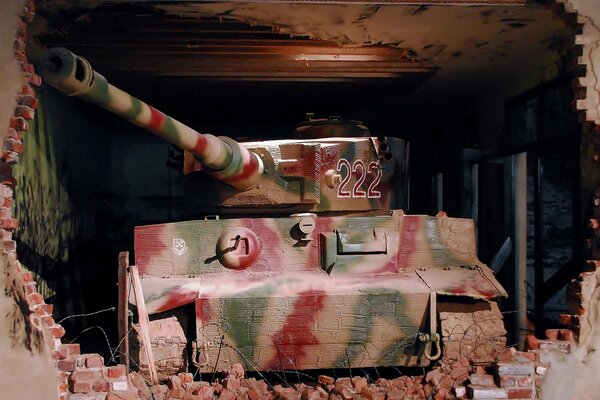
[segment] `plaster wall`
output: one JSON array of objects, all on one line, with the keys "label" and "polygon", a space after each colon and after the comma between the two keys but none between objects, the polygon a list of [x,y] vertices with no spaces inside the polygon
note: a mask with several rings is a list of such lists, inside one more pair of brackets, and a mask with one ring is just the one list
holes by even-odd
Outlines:
[{"label": "plaster wall", "polygon": [[[48,351],[44,349],[40,342],[32,343],[30,333],[25,329],[28,309],[22,309],[15,302],[17,295],[13,292],[19,289],[14,286],[14,272],[10,268],[6,254],[0,256],[0,360],[0,384],[3,392],[0,397],[9,399],[50,399],[56,397],[56,379],[53,373],[53,364]],[[16,35],[19,16],[24,4],[20,1],[10,0],[0,3],[0,128],[3,135],[15,108],[15,95],[25,83],[13,57],[13,45]]]},{"label": "plaster wall", "polygon": [[600,7],[597,1],[593,0],[564,0],[566,9],[573,12],[577,12],[578,16],[578,22],[584,25],[582,34],[577,37],[576,43],[582,45],[583,53],[579,60],[579,64],[586,66],[586,72],[585,76],[579,79],[580,86],[586,86],[586,98],[577,101],[577,108],[586,112],[586,120],[593,122],[597,125],[600,125]]}]

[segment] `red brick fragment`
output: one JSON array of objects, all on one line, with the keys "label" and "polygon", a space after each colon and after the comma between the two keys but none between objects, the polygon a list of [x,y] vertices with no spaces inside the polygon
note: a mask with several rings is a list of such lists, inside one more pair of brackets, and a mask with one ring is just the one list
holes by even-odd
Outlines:
[{"label": "red brick fragment", "polygon": [[84,381],[91,382],[100,381],[104,379],[103,374],[101,370],[93,369],[82,368],[78,368],[71,374],[70,379],[72,381]]},{"label": "red brick fragment", "polygon": [[559,317],[559,323],[560,325],[570,327],[575,326],[579,326],[579,322],[580,318],[578,315],[565,314],[561,314]]},{"label": "red brick fragment", "polygon": [[21,17],[24,21],[28,22],[32,22],[34,18],[35,14],[35,2],[32,0],[27,0],[24,4],[21,13]]},{"label": "red brick fragment", "polygon": [[121,391],[113,391],[109,392],[106,398],[106,400],[139,400],[138,390],[136,389],[129,389],[131,390]]},{"label": "red brick fragment", "polygon": [[110,384],[109,382],[105,380],[100,380],[102,381],[98,381],[94,382],[93,387],[95,391],[100,392],[109,392],[110,390]]},{"label": "red brick fragment", "polygon": [[235,391],[241,387],[241,380],[233,377],[229,377],[224,380],[223,386],[228,389]]},{"label": "red brick fragment", "polygon": [[27,82],[34,86],[38,87],[41,86],[42,82],[42,80],[40,76],[36,74],[28,74],[27,78]]},{"label": "red brick fragment", "polygon": [[17,102],[17,104],[30,107],[34,109],[36,109],[39,107],[39,103],[35,96],[29,95],[18,95],[16,96]]},{"label": "red brick fragment", "polygon": [[356,376],[352,378],[352,383],[354,388],[357,393],[361,393],[364,389],[368,387],[368,382],[366,378]]},{"label": "red brick fragment", "polygon": [[12,128],[18,131],[24,131],[28,130],[29,126],[27,121],[25,118],[21,117],[11,117],[10,121],[9,122],[9,128]]},{"label": "red brick fragment", "polygon": [[220,394],[218,398],[220,400],[232,400],[236,399],[236,393],[228,389],[223,389]]},{"label": "red brick fragment", "polygon": [[133,385],[137,388],[142,396],[143,397],[148,399],[152,398],[152,393],[141,374],[137,372],[134,371],[129,374],[129,379]]},{"label": "red brick fragment", "polygon": [[35,282],[27,282],[25,285],[25,289],[27,294],[32,294],[37,293],[37,283]]},{"label": "red brick fragment", "polygon": [[0,228],[9,230],[13,229],[13,230],[18,228],[18,222],[16,219],[12,218],[7,218],[5,219],[1,219],[0,222]]},{"label": "red brick fragment", "polygon": [[533,335],[527,335],[526,340],[526,347],[527,349],[532,350],[539,349],[539,339],[538,339]]},{"label": "red brick fragment", "polygon": [[181,381],[179,377],[177,376],[170,376],[167,381],[167,385],[169,389],[175,389],[181,387]]},{"label": "red brick fragment", "polygon": [[76,343],[72,343],[68,344],[62,344],[60,348],[60,351],[64,354],[66,358],[73,357],[80,355],[80,344]]},{"label": "red brick fragment", "polygon": [[127,375],[127,371],[125,365],[121,365],[111,366],[106,368],[106,374],[108,378],[125,378]]},{"label": "red brick fragment", "polygon": [[25,84],[22,88],[21,93],[21,95],[28,96],[36,97],[36,93],[34,88],[30,85],[29,84]]},{"label": "red brick fragment", "polygon": [[13,48],[16,50],[21,51],[25,51],[26,47],[25,41],[19,38],[17,38],[13,43]]},{"label": "red brick fragment", "polygon": [[189,383],[193,382],[193,374],[189,373],[185,372],[187,373],[179,373],[177,374],[183,384]]},{"label": "red brick fragment", "polygon": [[31,293],[27,295],[28,301],[30,305],[35,305],[42,304],[44,301],[44,299],[42,295],[38,293]]},{"label": "red brick fragment", "polygon": [[559,339],[565,341],[574,341],[575,339],[575,335],[573,331],[569,329],[560,329],[559,332]]},{"label": "red brick fragment", "polygon": [[533,396],[533,389],[529,388],[516,388],[514,389],[507,389],[508,398],[511,399],[523,399],[532,398]]},{"label": "red brick fragment", "polygon": [[57,361],[57,367],[60,371],[71,372],[75,370],[76,366],[76,361],[71,359],[67,359],[65,360],[61,360]]},{"label": "red brick fragment", "polygon": [[546,339],[549,340],[558,340],[559,334],[559,329],[548,329],[545,331]]},{"label": "red brick fragment", "polygon": [[[53,312],[53,304],[41,304],[39,307],[39,309],[48,314],[52,314]],[[67,344],[67,346],[75,346],[79,347],[79,344]]]},{"label": "red brick fragment", "polygon": [[18,131],[11,127],[9,127],[6,132],[7,132],[7,136],[16,140],[21,140],[22,138],[21,134]]},{"label": "red brick fragment", "polygon": [[516,376],[504,376],[500,377],[500,387],[507,388],[517,387],[518,385],[518,380]]},{"label": "red brick fragment", "polygon": [[70,390],[74,393],[88,393],[92,391],[93,389],[93,385],[91,382],[85,381],[73,381]]},{"label": "red brick fragment", "polygon": [[[21,155],[24,151],[24,145],[22,141],[16,139],[6,137],[3,143],[3,148],[8,151],[13,151]],[[12,172],[12,170],[7,172]]]},{"label": "red brick fragment", "polygon": [[48,327],[48,329],[52,335],[56,338],[62,338],[65,334],[66,333],[64,328],[60,325],[59,324],[55,324],[53,325]]},{"label": "red brick fragment", "polygon": [[516,351],[514,357],[513,356],[514,361],[519,362],[534,362],[536,361],[536,357],[535,353],[529,352]]},{"label": "red brick fragment", "polygon": [[334,383],[335,381],[336,380],[332,377],[324,375],[319,375],[318,378],[318,383],[322,384],[323,385],[330,385]]},{"label": "red brick fragment", "polygon": [[24,282],[33,282],[33,276],[31,271],[27,271],[22,273],[22,278]]},{"label": "red brick fragment", "polygon": [[21,117],[27,120],[31,120],[33,119],[35,114],[35,110],[31,107],[23,105],[18,105],[15,107],[14,116],[17,117]]},{"label": "red brick fragment", "polygon": [[85,366],[88,368],[100,368],[104,366],[104,361],[103,357],[97,354],[87,354],[82,356],[85,361]]}]

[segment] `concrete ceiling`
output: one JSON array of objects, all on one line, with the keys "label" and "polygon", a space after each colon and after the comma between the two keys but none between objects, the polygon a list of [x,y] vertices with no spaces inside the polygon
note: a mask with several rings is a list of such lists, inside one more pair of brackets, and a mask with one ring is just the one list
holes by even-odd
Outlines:
[{"label": "concrete ceiling", "polygon": [[[488,5],[467,6],[445,5],[401,5],[211,2],[79,1],[76,8],[63,0],[46,0],[40,5],[37,35],[45,46],[64,45],[78,51],[107,75],[137,72],[152,76],[167,76],[254,79],[278,78],[291,80],[310,71],[311,80],[331,80],[347,78],[401,82],[408,91],[426,82],[428,87],[438,90],[458,87],[475,89],[483,81],[501,81],[517,73],[547,74],[548,70],[557,71],[561,55],[573,38],[563,21],[554,18],[550,10],[542,6]],[[260,69],[262,64],[269,73],[250,75],[248,71]],[[212,65],[220,56],[227,64]],[[277,62],[265,62],[269,56]]]}]

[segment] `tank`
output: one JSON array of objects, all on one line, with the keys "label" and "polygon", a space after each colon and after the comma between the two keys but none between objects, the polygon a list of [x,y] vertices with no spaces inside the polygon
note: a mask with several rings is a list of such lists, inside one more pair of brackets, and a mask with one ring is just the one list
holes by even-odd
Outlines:
[{"label": "tank", "polygon": [[[502,319],[495,301],[507,295],[489,268],[477,258],[473,220],[445,216],[405,215],[408,196],[408,144],[400,138],[373,136],[361,122],[336,118],[317,120],[311,117],[297,129],[294,139],[239,143],[229,138],[201,134],[108,83],[86,60],[58,47],[49,51],[43,66],[44,80],[66,94],[77,96],[107,109],[186,150],[184,171],[188,176],[188,186],[197,188],[188,193],[199,212],[216,209],[220,215],[198,220],[135,227],[134,234],[134,260],[140,272],[146,308],[150,314],[162,315],[176,309],[193,309],[195,337],[187,341],[194,349],[191,362],[205,373],[239,362],[252,371],[395,366],[426,366],[442,356],[453,360],[464,356],[476,362],[489,361],[506,343]],[[234,211],[243,218],[220,218]]]}]

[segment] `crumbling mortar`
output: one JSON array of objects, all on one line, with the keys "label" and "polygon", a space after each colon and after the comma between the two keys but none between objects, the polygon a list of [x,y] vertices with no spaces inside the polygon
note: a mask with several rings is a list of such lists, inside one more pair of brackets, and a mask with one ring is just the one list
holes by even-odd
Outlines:
[{"label": "crumbling mortar", "polygon": [[[584,79],[578,79],[578,85],[586,90],[586,95],[582,103],[578,103],[577,108],[586,112],[586,120],[593,121],[596,125],[600,125],[600,82],[598,78],[598,72],[594,60],[600,60],[600,28],[595,22],[591,16],[583,13],[578,7],[574,5],[572,0],[556,0],[557,4],[563,4],[567,12],[572,13],[576,15],[578,24],[582,27],[581,32],[575,36],[575,43],[581,50],[581,58],[577,57],[577,63],[585,67],[586,71]],[[589,91],[595,91],[595,98],[591,100]],[[590,104],[593,100],[595,104]]]}]

